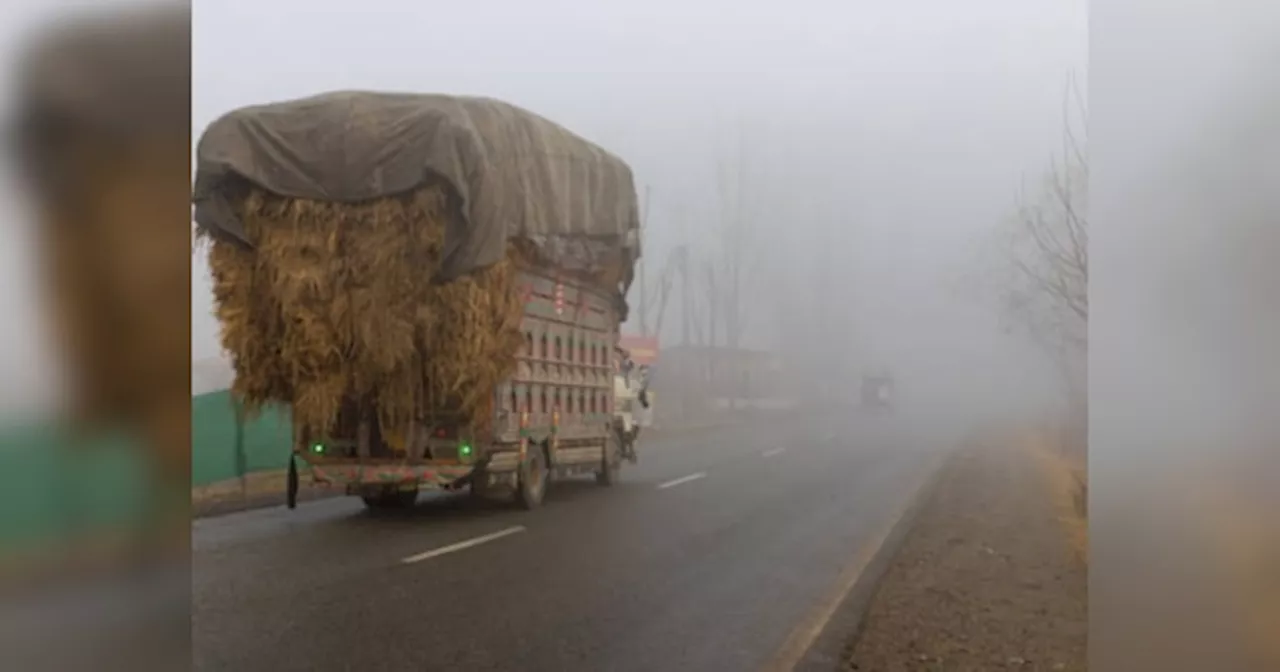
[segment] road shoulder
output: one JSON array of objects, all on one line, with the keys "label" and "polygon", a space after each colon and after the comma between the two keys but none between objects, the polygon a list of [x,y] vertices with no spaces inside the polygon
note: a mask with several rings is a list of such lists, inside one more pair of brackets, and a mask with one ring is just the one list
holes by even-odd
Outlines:
[{"label": "road shoulder", "polygon": [[846,641],[841,669],[853,671],[1030,669],[1053,670],[1085,670],[1087,662],[1087,569],[1080,556],[1078,541],[1064,523],[1057,477],[1036,447],[1019,440],[967,447],[953,456],[940,473],[935,487],[869,599],[864,598],[861,613],[844,619]]}]

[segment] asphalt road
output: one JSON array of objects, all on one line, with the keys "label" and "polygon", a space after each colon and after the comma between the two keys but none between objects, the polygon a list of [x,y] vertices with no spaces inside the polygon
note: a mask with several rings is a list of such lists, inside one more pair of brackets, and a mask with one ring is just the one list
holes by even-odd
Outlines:
[{"label": "asphalt road", "polygon": [[623,483],[607,490],[586,479],[553,484],[543,508],[534,512],[472,502],[464,495],[423,497],[412,512],[395,515],[368,513],[357,500],[345,498],[199,520],[194,523],[193,631],[195,669],[277,672],[347,670],[663,670],[754,670],[768,664],[834,597],[856,558],[892,520],[930,465],[936,447],[913,433],[902,417],[866,416],[852,411],[816,417],[786,416],[774,421],[640,444],[640,465],[623,469]]}]

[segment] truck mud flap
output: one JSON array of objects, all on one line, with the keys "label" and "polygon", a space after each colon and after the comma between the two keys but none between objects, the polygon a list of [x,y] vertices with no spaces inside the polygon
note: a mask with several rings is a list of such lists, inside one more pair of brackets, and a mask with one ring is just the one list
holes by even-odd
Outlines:
[{"label": "truck mud flap", "polygon": [[287,508],[291,510],[296,508],[299,489],[299,478],[297,470],[296,459],[294,454],[290,452],[287,476],[286,493],[286,502]]}]

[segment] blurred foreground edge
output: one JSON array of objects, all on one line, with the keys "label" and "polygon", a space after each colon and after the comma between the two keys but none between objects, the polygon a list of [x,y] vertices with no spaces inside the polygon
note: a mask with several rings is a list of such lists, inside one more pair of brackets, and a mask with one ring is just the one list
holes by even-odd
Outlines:
[{"label": "blurred foreground edge", "polygon": [[69,415],[33,431],[3,431],[5,508],[0,517],[0,588],[7,599],[0,606],[0,645],[12,670],[181,669],[189,665],[190,301],[190,9],[166,2],[60,14],[25,33],[16,74],[16,100],[7,120],[6,149],[34,209],[42,308],[53,325],[70,386]]}]

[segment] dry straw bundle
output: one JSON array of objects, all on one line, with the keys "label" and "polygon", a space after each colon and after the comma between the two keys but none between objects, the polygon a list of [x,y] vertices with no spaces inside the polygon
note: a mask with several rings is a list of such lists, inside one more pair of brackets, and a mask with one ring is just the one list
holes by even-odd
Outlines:
[{"label": "dry straw bundle", "polygon": [[410,420],[427,408],[456,411],[467,424],[482,425],[490,409],[493,387],[513,371],[521,339],[522,302],[516,287],[515,247],[502,262],[449,284],[433,285],[451,205],[444,188],[434,184],[402,196],[351,204],[281,197],[255,188],[247,191],[238,208],[252,247],[219,238],[212,242],[210,258],[223,345],[232,356],[236,373],[234,389],[252,411],[270,403],[290,404],[297,424],[314,437],[330,432],[345,399],[361,400],[375,407],[384,433],[403,436]]}]

